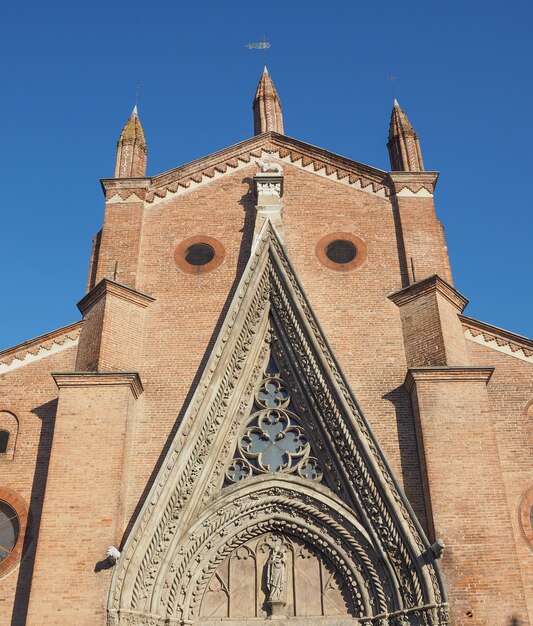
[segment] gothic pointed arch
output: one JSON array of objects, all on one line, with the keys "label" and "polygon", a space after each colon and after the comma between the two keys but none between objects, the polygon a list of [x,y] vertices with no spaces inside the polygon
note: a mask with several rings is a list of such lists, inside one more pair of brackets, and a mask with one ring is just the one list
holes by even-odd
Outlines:
[{"label": "gothic pointed arch", "polygon": [[[448,613],[444,587],[430,547],[394,477],[331,351],[271,223],[267,219],[253,247],[249,261],[199,385],[139,517],[126,542],[112,580],[108,608],[110,625],[199,623],[214,612],[219,619],[232,618],[230,568],[233,557],[254,570],[256,598],[243,618],[281,616],[287,619],[300,616],[299,576],[305,576],[294,555],[312,554],[314,576],[326,577],[334,587],[320,587],[322,613],[317,620],[328,614],[329,592],[343,616],[367,624],[448,624]],[[249,466],[238,478],[236,460]],[[267,573],[281,567],[278,579]],[[306,464],[309,460],[321,479]],[[272,578],[270,591],[265,580]]]}]

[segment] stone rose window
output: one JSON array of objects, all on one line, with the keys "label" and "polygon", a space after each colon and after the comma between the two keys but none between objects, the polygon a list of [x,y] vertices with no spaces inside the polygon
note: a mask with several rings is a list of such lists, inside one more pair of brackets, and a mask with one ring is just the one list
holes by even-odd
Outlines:
[{"label": "stone rose window", "polygon": [[238,441],[236,454],[226,473],[227,480],[231,483],[240,481],[253,475],[283,472],[289,474],[295,474],[309,480],[318,481],[322,480],[322,472],[317,459],[312,453],[311,445],[298,416],[288,409],[290,402],[290,395],[284,383],[277,374],[266,376],[255,395],[255,401],[258,411],[254,412],[244,432]]}]

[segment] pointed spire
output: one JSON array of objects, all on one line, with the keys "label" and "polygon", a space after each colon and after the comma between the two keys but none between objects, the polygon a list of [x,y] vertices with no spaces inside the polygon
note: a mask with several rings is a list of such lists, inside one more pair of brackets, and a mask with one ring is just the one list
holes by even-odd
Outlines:
[{"label": "pointed spire", "polygon": [[401,107],[395,98],[392,110],[387,147],[389,152],[390,162],[392,171],[424,171],[424,169],[418,136]]},{"label": "pointed spire", "polygon": [[281,102],[275,87],[266,66],[265,66],[257,88],[253,103],[254,121],[254,134],[257,135],[266,132],[273,131],[282,134],[284,134]]},{"label": "pointed spire", "polygon": [[146,173],[147,147],[142,126],[137,111],[137,106],[136,104],[123,129],[117,144],[117,151],[115,173],[115,178],[144,177]]}]

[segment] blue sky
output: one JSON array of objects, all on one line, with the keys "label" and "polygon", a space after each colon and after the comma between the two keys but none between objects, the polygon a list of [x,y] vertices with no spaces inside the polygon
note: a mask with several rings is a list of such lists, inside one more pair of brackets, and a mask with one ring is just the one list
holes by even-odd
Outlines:
[{"label": "blue sky", "polygon": [[101,227],[104,203],[98,179],[113,175],[116,139],[135,102],[135,84],[140,83],[139,111],[149,145],[148,174],[160,173],[253,135],[251,102],[263,65],[262,53],[245,49],[245,43],[267,36],[272,44],[266,61],[282,99],[286,134],[376,167],[388,170],[386,143],[392,96],[388,76],[394,74],[396,95],[419,134],[426,168],[441,173],[436,195],[437,212],[445,227],[456,287],[471,301],[465,314],[523,335],[533,337],[532,245],[533,203],[530,188],[533,142],[531,117],[533,108],[532,51],[533,3],[526,1],[475,0],[380,2],[298,0],[249,2],[111,1],[76,2],[32,1],[4,6],[1,25],[0,170],[4,185],[0,203],[2,243],[0,247],[0,350],[80,319],[76,303],[84,296],[92,237]]}]

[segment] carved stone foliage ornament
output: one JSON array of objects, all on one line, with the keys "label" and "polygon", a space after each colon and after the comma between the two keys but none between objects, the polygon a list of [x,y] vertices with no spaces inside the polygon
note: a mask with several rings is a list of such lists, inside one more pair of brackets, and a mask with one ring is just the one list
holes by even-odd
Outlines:
[{"label": "carved stone foliage ornament", "polygon": [[317,458],[312,453],[311,445],[300,420],[294,413],[288,410],[291,400],[287,387],[278,374],[272,374],[265,377],[255,395],[255,405],[259,410],[253,413],[244,432],[239,440],[235,456],[225,473],[228,483],[238,482],[253,475],[282,472],[297,475],[310,480],[321,481],[323,473]]},{"label": "carved stone foliage ornament", "polygon": [[[202,624],[202,620],[275,616],[276,611],[287,619],[297,616],[302,602],[297,581],[310,576],[319,599],[329,594],[348,617],[365,626],[443,626],[449,623],[445,594],[437,563],[430,557],[431,549],[396,484],[369,427],[345,381],[296,278],[271,223],[267,220],[256,242],[205,371],[136,524],[127,539],[113,575],[108,606],[109,624]],[[282,375],[269,369],[261,380],[270,349]],[[237,583],[248,603],[231,601]],[[239,567],[248,568],[249,576],[236,578]],[[320,587],[329,574],[330,587]],[[307,553],[313,564],[303,566]],[[225,597],[225,608],[217,608]]]}]

